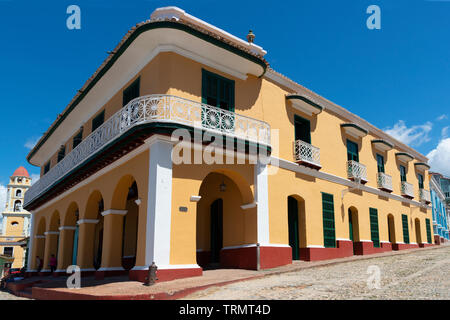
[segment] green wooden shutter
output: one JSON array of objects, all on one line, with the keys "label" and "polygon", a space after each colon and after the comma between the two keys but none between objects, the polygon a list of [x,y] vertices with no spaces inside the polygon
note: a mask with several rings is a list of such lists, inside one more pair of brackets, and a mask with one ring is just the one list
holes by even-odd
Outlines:
[{"label": "green wooden shutter", "polygon": [[384,163],[384,157],[382,155],[378,154],[376,155],[377,159],[377,164],[378,172],[383,173],[385,172]]},{"label": "green wooden shutter", "polygon": [[322,193],[323,217],[323,224],[324,242],[324,246],[328,248],[329,247],[333,248],[336,247],[335,226],[334,208],[333,195],[324,193]]},{"label": "green wooden shutter", "polygon": [[102,112],[95,117],[92,121],[92,131],[90,132],[94,132],[97,128],[103,124],[104,120],[105,111],[103,110]]},{"label": "green wooden shutter", "polygon": [[400,172],[401,180],[402,182],[406,182],[406,168],[404,166],[400,165]]},{"label": "green wooden shutter", "polygon": [[432,243],[431,229],[430,220],[431,219],[426,218],[426,222],[427,236],[427,241],[428,243]]},{"label": "green wooden shutter", "polygon": [[227,79],[218,75],[202,69],[202,103],[203,103],[226,110],[234,112],[235,108],[234,106],[235,84],[234,80]]},{"label": "green wooden shutter", "polygon": [[424,178],[422,174],[418,174],[418,177],[419,189],[423,189],[424,187]]},{"label": "green wooden shutter", "polygon": [[402,220],[403,234],[404,242],[405,244],[409,244],[409,234],[408,219],[407,215],[403,214],[402,215]]},{"label": "green wooden shutter", "polygon": [[353,241],[354,238],[353,233],[353,228],[352,213],[350,209],[348,209],[348,214],[349,230],[349,236],[351,241]]},{"label": "green wooden shutter", "polygon": [[124,107],[127,103],[136,98],[139,97],[140,93],[140,77],[139,77],[128,87],[123,91],[123,105]]},{"label": "green wooden shutter", "polygon": [[359,162],[358,145],[358,144],[351,141],[347,139],[347,150],[348,160],[353,160],[357,162]]},{"label": "green wooden shutter", "polygon": [[373,242],[373,246],[378,248],[379,247],[380,247],[379,233],[378,218],[378,214],[377,209],[371,208],[369,209],[370,217],[370,225],[371,235],[371,239]]}]

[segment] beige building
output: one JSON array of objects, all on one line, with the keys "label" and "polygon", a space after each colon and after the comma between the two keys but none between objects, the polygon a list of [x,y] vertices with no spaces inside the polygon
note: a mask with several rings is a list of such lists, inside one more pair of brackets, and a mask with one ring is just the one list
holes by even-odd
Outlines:
[{"label": "beige building", "polygon": [[26,252],[21,246],[25,238],[29,236],[30,228],[30,213],[23,209],[24,196],[26,192],[31,185],[31,179],[26,169],[21,166],[15,170],[7,187],[7,196],[5,208],[1,215],[0,232],[0,254],[7,256],[15,257],[11,267],[14,268],[22,268],[25,264],[26,256]]}]

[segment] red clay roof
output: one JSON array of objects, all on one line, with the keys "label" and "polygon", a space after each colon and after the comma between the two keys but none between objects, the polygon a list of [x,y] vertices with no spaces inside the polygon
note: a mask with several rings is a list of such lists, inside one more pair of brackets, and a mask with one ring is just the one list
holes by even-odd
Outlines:
[{"label": "red clay roof", "polygon": [[21,166],[15,170],[12,176],[14,177],[15,176],[25,177],[29,178],[29,174],[27,170],[22,166]]}]

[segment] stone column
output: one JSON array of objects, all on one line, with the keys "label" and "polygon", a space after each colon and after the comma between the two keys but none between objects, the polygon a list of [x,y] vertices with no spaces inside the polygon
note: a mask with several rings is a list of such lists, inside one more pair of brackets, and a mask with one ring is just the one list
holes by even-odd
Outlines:
[{"label": "stone column", "polygon": [[125,216],[128,210],[122,210],[110,209],[102,212],[102,216],[104,216],[103,235],[103,245],[102,254],[101,267],[98,271],[102,272],[120,271],[124,271],[122,264],[122,253],[123,231],[124,216]]},{"label": "stone column", "polygon": [[59,245],[57,261],[57,268],[56,272],[65,273],[68,266],[72,264],[73,245],[74,235],[76,228],[75,226],[62,226],[58,228],[60,232],[59,241]]},{"label": "stone column", "polygon": [[95,271],[93,264],[94,256],[94,247],[95,225],[100,221],[96,219],[82,219],[77,221],[79,228],[78,253],[77,251],[77,265],[80,267],[81,271]]},{"label": "stone column", "polygon": [[35,261],[36,254],[35,253],[36,251],[34,247],[35,241],[34,220],[34,216],[33,212],[30,213],[31,219],[30,224],[30,231],[28,247],[28,257],[27,259],[28,263],[27,268],[27,272],[33,272],[36,270]]}]

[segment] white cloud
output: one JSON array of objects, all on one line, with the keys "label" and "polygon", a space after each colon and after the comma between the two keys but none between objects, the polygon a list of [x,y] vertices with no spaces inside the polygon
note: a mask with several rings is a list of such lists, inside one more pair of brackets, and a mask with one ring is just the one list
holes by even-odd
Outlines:
[{"label": "white cloud", "polygon": [[35,146],[39,139],[39,137],[35,138],[37,137],[32,137],[27,140],[27,141],[24,145],[24,147],[30,150]]},{"label": "white cloud", "polygon": [[40,178],[40,175],[38,174],[32,173],[30,177],[31,177],[32,181],[32,185],[37,182]]},{"label": "white cloud", "polygon": [[406,126],[405,121],[400,120],[391,128],[387,128],[383,130],[398,140],[408,145],[413,146],[419,146],[424,143],[430,141],[428,134],[432,129],[432,123],[428,121],[424,124],[420,125],[416,125],[409,127]]},{"label": "white cloud", "polygon": [[429,159],[429,165],[431,166],[431,170],[442,174],[450,177],[450,138],[446,138],[441,140],[435,149],[430,152],[427,156]]},{"label": "white cloud", "polygon": [[436,119],[439,121],[441,121],[445,119],[448,119],[448,116],[445,114],[443,114]]},{"label": "white cloud", "polygon": [[4,210],[6,205],[7,187],[4,185],[0,184],[0,213]]}]

